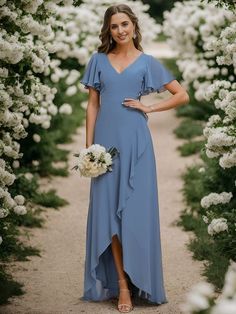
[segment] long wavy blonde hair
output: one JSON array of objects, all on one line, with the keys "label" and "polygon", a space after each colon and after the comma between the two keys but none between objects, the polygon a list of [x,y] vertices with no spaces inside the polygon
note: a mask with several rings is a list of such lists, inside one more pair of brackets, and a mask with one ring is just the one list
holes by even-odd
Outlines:
[{"label": "long wavy blonde hair", "polygon": [[129,16],[130,19],[134,25],[135,28],[136,38],[132,38],[135,46],[138,50],[143,51],[143,49],[140,43],[142,39],[142,35],[141,35],[137,17],[128,5],[124,4],[119,4],[117,5],[113,5],[107,8],[104,15],[104,19],[100,34],[99,35],[100,41],[101,39],[101,44],[98,48],[98,52],[103,52],[107,54],[116,46],[116,42],[112,39],[112,44],[110,41],[111,37],[110,30],[110,23],[112,15],[116,14],[117,13],[124,13]]}]

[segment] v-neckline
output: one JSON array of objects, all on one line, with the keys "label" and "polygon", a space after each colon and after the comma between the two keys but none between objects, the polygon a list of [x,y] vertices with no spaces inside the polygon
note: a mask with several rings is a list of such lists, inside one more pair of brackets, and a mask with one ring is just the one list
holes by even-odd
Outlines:
[{"label": "v-neckline", "polygon": [[109,65],[110,65],[110,67],[114,70],[117,75],[122,75],[125,71],[139,60],[142,55],[144,55],[144,52],[143,52],[137,57],[120,72],[118,72],[112,64],[107,54],[105,53],[104,53]]}]

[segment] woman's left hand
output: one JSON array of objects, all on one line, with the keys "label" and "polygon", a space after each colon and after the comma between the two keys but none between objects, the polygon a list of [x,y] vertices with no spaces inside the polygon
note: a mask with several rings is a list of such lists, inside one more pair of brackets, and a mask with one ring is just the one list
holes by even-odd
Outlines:
[{"label": "woman's left hand", "polygon": [[151,112],[151,108],[149,108],[149,107],[142,104],[139,100],[130,98],[125,98],[122,104],[128,107],[134,108],[140,110],[145,113],[149,113]]}]

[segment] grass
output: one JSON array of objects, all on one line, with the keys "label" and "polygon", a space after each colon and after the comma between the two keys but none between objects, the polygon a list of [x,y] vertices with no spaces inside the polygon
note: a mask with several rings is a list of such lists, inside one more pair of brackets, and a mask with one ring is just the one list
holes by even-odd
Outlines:
[{"label": "grass", "polygon": [[202,174],[197,170],[199,170],[199,166],[195,165],[194,166],[188,167],[186,171],[182,174],[182,178],[184,181],[183,192],[185,200],[188,206],[191,207],[193,213],[194,211],[198,212],[200,206],[200,202],[201,198],[205,195],[206,192],[204,187],[202,183]]},{"label": "grass", "polygon": [[14,224],[17,226],[24,226],[29,228],[33,228],[35,227],[39,228],[43,227],[44,222],[45,222],[44,218],[40,217],[40,215],[43,210],[42,208],[35,208],[35,206],[34,204],[32,208],[27,208],[27,214],[26,214],[22,216],[15,215],[15,217]]},{"label": "grass", "polygon": [[54,208],[56,209],[60,207],[68,204],[68,201],[56,195],[56,191],[57,190],[53,189],[48,190],[50,191],[38,193],[33,199],[34,202],[45,207],[49,207]]},{"label": "grass", "polygon": [[0,265],[0,305],[5,304],[6,304],[10,296],[18,296],[24,294],[24,291],[22,290],[22,286],[24,286],[18,282],[15,281],[10,274],[6,272],[5,267],[2,265]]},{"label": "grass", "polygon": [[174,131],[174,132],[178,138],[185,139],[191,139],[197,136],[201,136],[203,133],[203,125],[202,121],[195,121],[191,119],[184,119],[180,124]]},{"label": "grass", "polygon": [[204,269],[202,272],[203,276],[207,277],[208,281],[214,284],[219,291],[223,286],[225,273],[229,264],[228,258],[224,256],[217,245],[208,234],[206,225],[203,221],[200,215],[194,217],[191,211],[187,211],[186,208],[181,214],[180,218],[177,223],[177,225],[182,227],[186,231],[192,231],[194,234],[194,238],[191,239],[187,245],[188,249],[193,253],[193,258],[200,261],[204,261]]},{"label": "grass", "polygon": [[204,146],[205,141],[201,141],[202,140],[198,141],[189,141],[178,147],[178,149],[180,152],[181,156],[186,157],[184,156],[189,156],[194,154],[199,153]]}]

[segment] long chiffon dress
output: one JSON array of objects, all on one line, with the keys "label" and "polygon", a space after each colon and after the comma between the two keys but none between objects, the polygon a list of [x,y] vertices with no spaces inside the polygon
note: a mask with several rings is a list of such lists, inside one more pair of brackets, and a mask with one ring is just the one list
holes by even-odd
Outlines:
[{"label": "long chiffon dress", "polygon": [[112,236],[116,234],[122,245],[124,270],[131,281],[133,289],[133,295],[145,300],[149,303],[160,304],[168,302],[165,294],[162,265],[162,261],[159,214],[156,165],[152,140],[147,122],[149,117],[140,110],[124,106],[122,102],[127,98],[140,99],[142,95],[166,90],[165,85],[176,78],[157,60],[151,55],[144,53],[140,54],[135,60],[120,73],[116,71],[105,53],[95,52],[90,58],[81,82],[86,88],[93,87],[100,93],[100,105],[94,129],[94,144],[100,144],[108,149],[112,146],[116,147],[120,153],[113,160],[112,171],[91,179],[86,234],[86,249],[84,283],[84,293],[80,300],[103,301],[118,296],[119,291],[118,278],[113,258],[111,247]]}]

